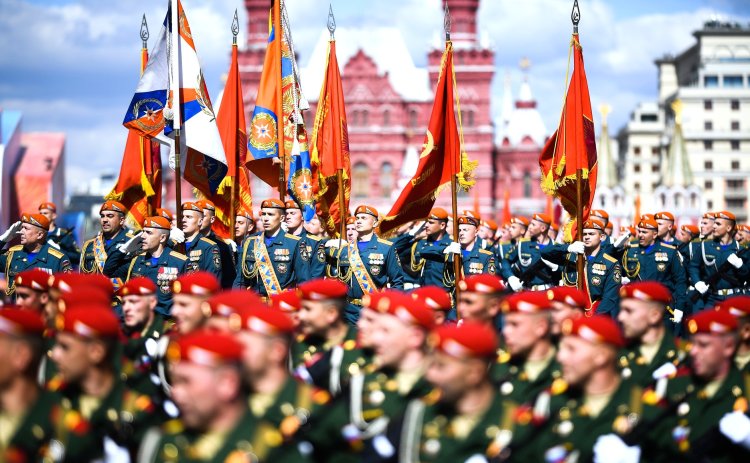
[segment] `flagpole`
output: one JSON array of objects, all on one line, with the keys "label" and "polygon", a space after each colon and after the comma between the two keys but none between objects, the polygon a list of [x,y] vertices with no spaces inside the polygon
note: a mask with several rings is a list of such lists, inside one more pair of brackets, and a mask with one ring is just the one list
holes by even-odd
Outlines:
[{"label": "flagpole", "polygon": [[[142,41],[141,64],[141,77],[145,70],[148,53],[147,42],[150,35],[146,19],[145,12],[142,17],[142,22],[140,32],[140,36]],[[151,150],[152,143],[150,139],[145,139],[141,136],[141,141],[140,145],[141,151],[141,167],[143,170],[141,175],[145,175],[145,166],[144,161],[145,157],[144,146]],[[154,213],[152,203],[146,198],[146,208],[147,216],[152,216]],[[153,183],[153,179],[149,180]]]},{"label": "flagpole", "polygon": [[[286,160],[284,127],[287,121],[282,120],[283,116],[283,109],[278,115],[277,130],[278,152],[278,156],[281,163],[279,174],[279,196],[281,201],[285,203],[286,185]],[[281,26],[281,22],[282,0],[274,0],[273,18],[275,34],[278,34],[278,40],[274,41],[278,51],[277,56],[282,57],[282,46],[283,36]],[[282,66],[279,66],[279,71],[277,91],[277,99],[279,103],[279,108],[283,107],[283,71]]]},{"label": "flagpole", "polygon": [[180,90],[181,80],[179,75],[180,71],[179,58],[180,39],[179,30],[179,12],[177,0],[171,0],[171,46],[169,50],[170,69],[171,69],[170,89],[172,93],[172,120],[174,135],[175,163],[175,172],[176,182],[175,187],[176,203],[175,207],[176,211],[177,224],[181,227],[182,219],[181,182],[182,178],[181,167],[181,143],[180,139],[181,135],[180,131],[181,123]]},{"label": "flagpole", "polygon": [[[577,226],[576,235],[576,241],[583,241],[583,184],[583,174],[581,166],[577,166],[576,171],[576,222]],[[576,262],[577,270],[577,288],[584,291],[585,285],[585,256],[578,253]],[[578,34],[578,25],[580,21],[580,12],[578,0],[574,0],[573,8],[571,14],[571,20],[573,24],[573,34],[575,38]],[[576,155],[574,159],[579,159]]]},{"label": "flagpole", "polygon": [[[236,186],[239,180],[239,165],[240,161],[239,156],[239,147],[236,143],[232,154],[234,157],[234,162],[232,176],[232,181],[230,187],[230,237],[234,242],[234,234],[236,219],[236,211],[235,202],[237,193]],[[236,61],[237,49],[237,38],[239,31],[239,26],[237,10],[236,8],[235,11],[233,21],[231,26],[231,30],[233,35],[232,56],[233,61]],[[235,120],[239,119],[237,113]],[[238,111],[243,109],[237,107]]]},{"label": "flagpole", "polygon": [[[346,218],[345,214],[345,199],[343,179],[343,160],[337,159],[338,164],[337,173],[338,194],[339,210],[340,221],[339,232],[340,234],[339,239],[344,241],[345,237]],[[329,45],[329,61],[330,59],[331,47],[330,43],[335,41],[334,33],[336,28],[335,18],[332,9],[332,5],[329,4],[329,11],[327,23],[327,28],[330,34]],[[346,213],[348,216],[348,211]]]}]

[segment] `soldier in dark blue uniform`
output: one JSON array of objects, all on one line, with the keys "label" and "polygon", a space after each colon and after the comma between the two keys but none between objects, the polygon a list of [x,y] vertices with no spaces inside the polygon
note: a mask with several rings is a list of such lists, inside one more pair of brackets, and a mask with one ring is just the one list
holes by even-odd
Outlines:
[{"label": "soldier in dark blue uniform", "polygon": [[233,286],[237,288],[252,289],[264,297],[279,293],[308,279],[307,264],[300,255],[300,238],[284,232],[281,227],[285,211],[285,204],[277,199],[267,199],[261,203],[261,218],[264,229],[264,233],[247,237],[241,248],[240,258],[237,264],[236,275]]},{"label": "soldier in dark blue uniform", "polygon": [[[221,282],[223,268],[219,245],[215,242],[200,233],[200,227],[204,217],[204,209],[194,202],[187,202],[182,204],[182,230],[185,235],[185,253],[188,257],[187,270],[192,272],[200,270],[210,272]],[[228,262],[226,267],[232,267]]]},{"label": "soldier in dark blue uniform", "polygon": [[394,246],[390,241],[379,238],[374,232],[378,224],[378,211],[371,206],[361,205],[355,211],[358,242],[347,245],[341,240],[330,240],[326,243],[326,247],[332,248],[332,267],[345,270],[337,274],[338,278],[349,286],[347,297],[349,303],[346,309],[345,318],[351,324],[356,324],[362,305],[362,296],[383,289],[387,286],[394,289],[403,289],[404,279],[403,270]]},{"label": "soldier in dark blue uniform", "polygon": [[464,274],[460,277],[478,274],[488,273],[493,275],[497,273],[495,258],[492,252],[481,248],[481,244],[477,237],[477,233],[480,221],[476,218],[464,215],[458,218],[459,238],[459,243],[454,242],[447,246],[444,252],[449,255],[448,264],[446,270],[450,276],[445,278],[448,281],[455,280],[453,266],[453,255],[461,254],[462,270]]},{"label": "soldier in dark blue uniform", "polygon": [[14,293],[14,281],[17,274],[27,269],[38,268],[46,271],[50,274],[60,272],[68,272],[72,271],[71,263],[63,253],[46,242],[49,225],[49,221],[44,215],[23,213],[20,221],[16,222],[0,236],[0,249],[5,247],[6,243],[12,240],[16,234],[20,235],[20,244],[0,252],[0,270],[5,274],[8,286],[5,292],[9,296]]},{"label": "soldier in dark blue uniform", "polygon": [[220,278],[220,282],[223,288],[227,289],[232,287],[236,275],[234,255],[237,250],[236,243],[232,240],[225,240],[218,236],[212,229],[212,225],[216,219],[216,209],[214,203],[206,199],[202,199],[195,202],[198,206],[203,208],[203,219],[201,223],[201,229],[200,233],[205,237],[217,244],[220,252],[220,260],[222,264],[222,268]]},{"label": "soldier in dark blue uniform", "polygon": [[39,205],[38,212],[48,218],[50,222],[50,227],[47,238],[49,243],[51,241],[58,245],[60,250],[66,255],[72,264],[77,265],[79,259],[80,251],[75,241],[72,229],[67,229],[56,226],[57,210],[56,205],[51,202],[44,202]]},{"label": "soldier in dark blue uniform", "polygon": [[691,242],[699,237],[699,230],[697,226],[689,224],[685,224],[680,226],[679,230],[676,237],[679,242],[677,248],[682,256],[685,269],[687,275],[687,267],[689,262],[692,257],[691,253],[692,249]]},{"label": "soldier in dark blue uniform", "polygon": [[443,287],[450,292],[452,289],[445,280],[445,270],[446,260],[445,249],[452,241],[447,230],[448,212],[441,208],[432,208],[422,231],[416,235],[410,234],[416,231],[415,229],[393,240],[394,244],[399,251],[399,255],[403,260],[403,254],[409,253],[405,264],[409,271],[416,276],[417,286],[426,286],[430,285]]},{"label": "soldier in dark blue uniform", "polygon": [[127,211],[124,205],[116,201],[107,201],[100,207],[100,219],[101,231],[93,238],[83,243],[79,264],[79,270],[83,273],[99,273],[110,277],[116,290],[122,285],[122,278],[113,278],[104,271],[108,255],[115,251],[117,247],[135,236],[124,226],[125,216]]},{"label": "soldier in dark blue uniform", "polygon": [[[725,299],[729,296],[741,293],[750,270],[750,259],[742,259],[737,254],[741,249],[738,243],[733,238],[736,225],[734,213],[726,211],[715,213],[712,238],[698,244],[689,265],[690,279],[695,289],[702,295],[705,306],[709,307]],[[730,264],[726,272],[718,272],[726,261]],[[710,279],[715,280],[709,285],[706,281]],[[717,277],[713,277],[717,273],[721,274]]]},{"label": "soldier in dark blue uniform", "polygon": [[653,220],[646,219],[639,221],[638,230],[639,245],[635,247],[630,247],[623,257],[622,262],[624,275],[631,281],[656,281],[666,286],[673,296],[673,300],[670,304],[671,317],[675,323],[679,324],[685,312],[691,313],[691,308],[687,303],[687,292],[686,275],[681,256],[675,247],[657,239],[659,225]]},{"label": "soldier in dark blue uniform", "polygon": [[147,217],[144,222],[143,230],[125,243],[108,256],[105,266],[105,274],[111,277],[122,278],[126,280],[137,277],[146,277],[152,280],[158,288],[156,312],[163,316],[169,316],[172,303],[172,295],[171,282],[187,271],[187,256],[172,250],[166,246],[172,224],[162,216]]},{"label": "soldier in dark blue uniform", "polygon": [[601,209],[592,209],[589,214],[590,218],[597,219],[603,223],[605,227],[605,235],[600,245],[603,251],[612,256],[620,260],[626,249],[626,244],[632,238],[632,234],[628,231],[630,229],[622,230],[617,239],[613,240],[611,236],[612,229],[609,220],[609,214],[605,211]]},{"label": "soldier in dark blue uniform", "polygon": [[589,309],[598,314],[605,314],[611,317],[616,317],[619,304],[619,288],[621,284],[621,268],[617,259],[602,250],[601,243],[605,235],[604,231],[605,225],[597,219],[589,219],[583,225],[583,242],[575,242],[569,245],[562,244],[547,246],[541,252],[542,257],[552,262],[563,266],[563,281],[566,286],[577,286],[578,276],[576,262],[579,254],[585,255],[586,261],[585,270],[586,286],[590,303]]},{"label": "soldier in dark blue uniform", "polygon": [[658,225],[657,239],[662,242],[674,246],[678,245],[675,238],[676,230],[674,226],[675,218],[671,212],[665,211],[654,214],[654,218]]},{"label": "soldier in dark blue uniform", "polygon": [[303,217],[299,206],[294,200],[287,200],[285,204],[286,208],[285,223],[287,227],[287,233],[296,236],[300,238],[299,248],[299,252],[302,259],[307,264],[308,268],[306,272],[309,279],[321,278],[325,276],[326,264],[326,250],[323,241],[317,236],[308,233],[303,224]]},{"label": "soldier in dark blue uniform", "polygon": [[255,223],[252,211],[243,207],[238,210],[235,219],[234,237],[235,245],[238,246],[238,250],[234,252],[234,261],[235,263],[239,261],[239,255],[238,251],[241,247],[246,237],[255,234]]},{"label": "soldier in dark blue uniform", "polygon": [[548,214],[538,214],[533,215],[528,227],[528,236],[520,239],[516,247],[507,253],[500,267],[502,275],[514,291],[519,291],[524,287],[534,291],[548,289],[558,284],[560,279],[560,273],[556,264],[546,263],[541,259],[540,250],[553,243],[547,233],[552,220]]}]

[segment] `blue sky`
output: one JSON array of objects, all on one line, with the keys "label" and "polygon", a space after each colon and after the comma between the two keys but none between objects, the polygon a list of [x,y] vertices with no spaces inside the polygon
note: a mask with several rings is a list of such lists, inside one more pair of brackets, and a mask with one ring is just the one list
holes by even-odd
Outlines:
[{"label": "blue sky", "polygon": [[[68,188],[99,172],[118,169],[127,132],[120,124],[138,78],[140,41],[138,33],[142,13],[147,13],[153,44],[165,12],[166,0],[132,0],[109,2],[98,0],[0,0],[0,108],[23,110],[25,131],[64,131],[67,135]],[[692,31],[714,15],[748,24],[750,17],[749,0],[581,0],[581,35],[594,108],[605,102],[614,108],[610,118],[610,132],[621,128],[638,102],[656,98],[656,70],[652,60],[666,53],[678,54],[693,43]],[[532,62],[529,79],[547,128],[551,133],[558,117],[563,94],[572,1],[562,0],[482,0],[479,25],[495,48],[497,73],[493,84],[495,113],[499,113],[503,74],[510,71],[516,93],[521,79],[518,61],[527,56]],[[442,25],[439,0],[332,0],[338,24],[365,28],[372,24],[398,26],[417,65],[426,65],[426,52]],[[218,96],[228,64],[231,35],[229,29],[234,9],[239,8],[244,27],[244,0],[183,0],[212,98]],[[326,20],[329,0],[286,0],[298,53],[304,66]]]}]

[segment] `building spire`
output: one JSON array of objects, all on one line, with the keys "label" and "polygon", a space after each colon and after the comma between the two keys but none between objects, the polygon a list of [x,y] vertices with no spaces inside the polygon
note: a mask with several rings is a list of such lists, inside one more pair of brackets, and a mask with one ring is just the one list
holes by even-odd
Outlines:
[{"label": "building spire", "polygon": [[672,187],[676,186],[683,187],[687,187],[693,184],[693,176],[688,157],[685,142],[682,131],[682,116],[681,116],[683,105],[680,100],[675,100],[671,105],[675,115],[674,130],[673,137],[669,149],[667,157],[667,166],[664,175],[663,184],[668,187]]},{"label": "building spire", "polygon": [[608,115],[611,111],[611,107],[605,103],[599,106],[599,110],[601,117],[601,130],[597,152],[599,153],[598,162],[598,182],[602,187],[611,189],[615,187],[618,183],[616,166],[612,152],[612,143],[609,137],[607,119]]}]

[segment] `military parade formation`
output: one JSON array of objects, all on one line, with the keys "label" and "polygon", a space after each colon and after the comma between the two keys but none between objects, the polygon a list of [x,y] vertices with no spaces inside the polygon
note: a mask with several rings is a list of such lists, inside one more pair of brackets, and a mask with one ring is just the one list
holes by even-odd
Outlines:
[{"label": "military parade formation", "polygon": [[[750,454],[750,258],[746,257],[750,231],[726,211],[704,214],[700,227],[677,226],[671,212],[642,215],[636,226],[609,237],[608,212],[594,209],[582,228],[583,241],[561,242],[549,215],[518,216],[500,226],[470,210],[458,216],[458,242],[450,238],[451,215],[435,207],[425,219],[405,225],[387,239],[377,234],[381,214],[371,206],[360,205],[346,222],[346,239],[333,239],[306,229],[296,202],[267,199],[261,204],[258,224],[251,210],[237,211],[234,240],[222,240],[210,231],[214,206],[209,200],[183,203],[181,224],[166,209],[146,219],[137,233],[125,228],[125,206],[109,200],[100,207],[100,232],[78,249],[69,232],[55,225],[55,204],[42,203],[38,213],[25,213],[0,236],[4,248],[0,260],[7,282],[6,303],[0,310],[0,460],[10,462],[50,461],[373,462],[586,462],[748,461]],[[579,285],[576,258],[585,257],[584,283]]]}]

